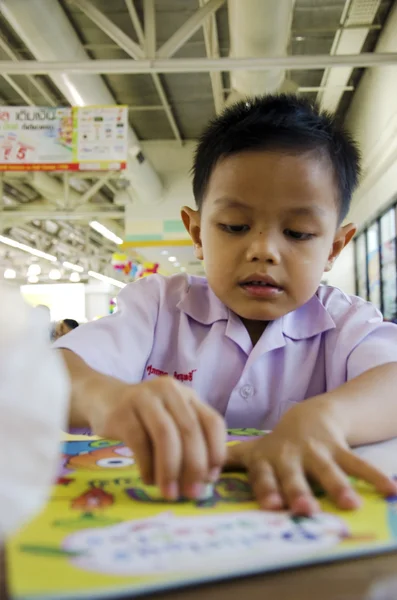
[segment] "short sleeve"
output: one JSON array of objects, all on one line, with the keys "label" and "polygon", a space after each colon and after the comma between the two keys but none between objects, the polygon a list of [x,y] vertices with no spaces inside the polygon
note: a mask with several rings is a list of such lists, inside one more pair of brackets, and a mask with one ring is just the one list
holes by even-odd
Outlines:
[{"label": "short sleeve", "polygon": [[127,285],[119,294],[117,298],[118,309],[116,313],[81,326],[61,338],[55,343],[53,347],[71,350],[79,356],[92,368],[102,373],[119,379],[127,383],[137,383],[142,380],[144,369],[153,346],[155,330],[159,311],[161,276],[153,275]]},{"label": "short sleeve", "polygon": [[353,303],[345,318],[339,332],[337,343],[334,350],[337,358],[344,358],[346,362],[346,380],[350,380],[375,367],[391,362],[397,362],[397,324],[384,322],[381,313],[370,303],[355,298]]},{"label": "short sleeve", "polygon": [[366,371],[381,365],[392,362],[397,362],[397,327],[394,323],[384,322],[379,312],[372,306],[367,304],[361,310],[364,318],[353,346],[347,360],[347,379],[349,380],[354,378]]}]

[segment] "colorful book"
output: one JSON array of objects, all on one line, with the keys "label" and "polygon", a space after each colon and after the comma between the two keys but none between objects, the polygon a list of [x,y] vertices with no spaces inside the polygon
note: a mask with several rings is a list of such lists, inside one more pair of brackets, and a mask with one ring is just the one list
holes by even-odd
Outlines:
[{"label": "colorful book", "polygon": [[[154,487],[145,486],[141,480],[131,451],[119,442],[101,439],[92,436],[77,435],[65,437],[59,476],[48,504],[39,516],[22,530],[7,545],[8,586],[11,598],[20,600],[106,598],[132,597],[162,589],[169,589],[221,579],[278,570],[388,551],[397,548],[397,497],[385,499],[360,482],[354,483],[363,497],[362,507],[356,512],[340,512],[324,497],[319,497],[323,511],[312,518],[294,517],[287,512],[266,512],[258,510],[245,475],[241,473],[224,473],[215,486],[212,496],[197,501],[165,502]],[[254,430],[230,430],[230,443],[236,443],[262,433]]]}]

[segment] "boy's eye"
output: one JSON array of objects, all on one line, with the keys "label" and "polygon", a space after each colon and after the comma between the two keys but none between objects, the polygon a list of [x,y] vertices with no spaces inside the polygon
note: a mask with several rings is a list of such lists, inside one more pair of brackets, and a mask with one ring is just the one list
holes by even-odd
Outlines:
[{"label": "boy's eye", "polygon": [[315,236],[311,233],[306,233],[294,231],[289,229],[286,229],[284,233],[288,236],[294,239],[299,241],[303,241],[311,239]]},{"label": "boy's eye", "polygon": [[249,230],[249,226],[247,225],[234,225],[220,224],[220,228],[224,231],[228,232],[229,233],[236,234],[245,232]]}]

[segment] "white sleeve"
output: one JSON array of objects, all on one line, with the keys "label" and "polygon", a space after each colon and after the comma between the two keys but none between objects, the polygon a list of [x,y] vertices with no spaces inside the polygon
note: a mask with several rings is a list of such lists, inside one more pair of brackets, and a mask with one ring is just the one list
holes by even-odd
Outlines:
[{"label": "white sleeve", "polygon": [[56,477],[60,445],[60,432],[66,422],[69,394],[69,383],[65,368],[60,358],[51,348],[49,337],[49,318],[39,310],[28,307],[16,291],[2,286],[0,290],[0,496],[0,540],[6,537],[32,517],[42,506],[49,494],[51,485]]}]

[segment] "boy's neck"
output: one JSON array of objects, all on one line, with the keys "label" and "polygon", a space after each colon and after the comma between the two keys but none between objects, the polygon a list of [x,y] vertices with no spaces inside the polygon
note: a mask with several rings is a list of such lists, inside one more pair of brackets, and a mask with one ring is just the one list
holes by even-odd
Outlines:
[{"label": "boy's neck", "polygon": [[242,322],[247,330],[248,333],[252,342],[254,347],[261,337],[268,324],[268,321],[260,321],[248,320],[240,317]]}]

